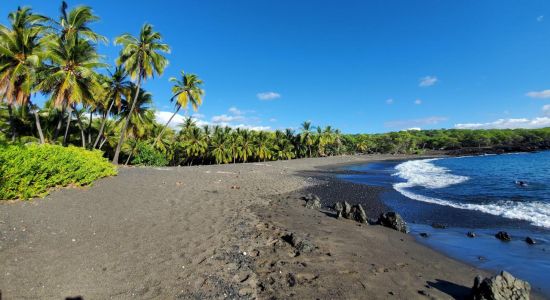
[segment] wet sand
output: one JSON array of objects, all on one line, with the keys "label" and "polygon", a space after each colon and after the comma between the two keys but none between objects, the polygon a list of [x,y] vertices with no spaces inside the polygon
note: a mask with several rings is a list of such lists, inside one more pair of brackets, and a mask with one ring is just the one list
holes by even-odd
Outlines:
[{"label": "wet sand", "polygon": [[[395,299],[459,298],[468,294],[475,275],[487,273],[451,259],[415,242],[413,237],[386,228],[335,219],[330,211],[306,209],[300,197],[307,192],[316,191],[325,198],[365,197],[371,205],[365,208],[372,218],[386,209],[377,196],[377,189],[345,183],[338,184],[314,175],[328,166],[397,158],[393,156],[347,156],[261,163],[171,168],[121,168],[118,176],[100,180],[89,188],[57,190],[45,198],[28,201],[3,202],[0,206],[0,288],[4,299],[38,298],[55,299],[80,296],[84,299],[169,299],[228,298],[365,299]],[[313,245],[312,251],[299,251],[288,242],[291,233]]]}]

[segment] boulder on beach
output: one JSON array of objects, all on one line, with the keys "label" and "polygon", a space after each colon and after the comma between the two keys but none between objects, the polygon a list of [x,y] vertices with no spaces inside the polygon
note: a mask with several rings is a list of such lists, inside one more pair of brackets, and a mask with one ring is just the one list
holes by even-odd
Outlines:
[{"label": "boulder on beach", "polygon": [[347,219],[351,219],[351,206],[348,202],[344,201],[343,203],[343,207],[342,216]]},{"label": "boulder on beach", "polygon": [[335,210],[337,215],[336,217],[338,218],[342,218],[343,208],[343,204],[340,202],[336,202],[334,205],[333,209]]},{"label": "boulder on beach", "polygon": [[315,195],[308,200],[306,200],[306,204],[305,207],[309,209],[320,209],[321,207],[321,202],[319,197]]},{"label": "boulder on beach", "polygon": [[471,299],[476,300],[499,300],[516,299],[518,300],[529,299],[531,287],[529,283],[525,281],[516,278],[506,271],[502,271],[499,275],[482,279],[481,276],[477,276],[474,280],[474,285],[471,292]]},{"label": "boulder on beach", "polygon": [[305,238],[303,238],[294,233],[290,233],[290,234],[285,235],[281,238],[288,243],[298,251],[298,253],[308,253],[313,251],[316,247],[311,241]]},{"label": "boulder on beach", "polygon": [[536,244],[536,240],[534,240],[534,239],[530,237],[526,237],[525,242],[528,244],[532,245]]},{"label": "boulder on beach", "polygon": [[476,237],[476,236],[475,232],[469,231],[467,234],[468,237],[472,238]]},{"label": "boulder on beach", "polygon": [[350,214],[352,219],[358,222],[363,223],[367,223],[367,216],[365,211],[361,205],[362,204],[355,204],[351,209],[351,210]]},{"label": "boulder on beach", "polygon": [[508,233],[504,231],[500,231],[494,236],[498,239],[502,241],[511,241],[511,237]]},{"label": "boulder on beach", "polygon": [[378,224],[379,224],[383,226],[391,228],[404,233],[408,233],[408,229],[406,224],[405,222],[399,214],[395,212],[388,212],[381,214],[378,220]]}]

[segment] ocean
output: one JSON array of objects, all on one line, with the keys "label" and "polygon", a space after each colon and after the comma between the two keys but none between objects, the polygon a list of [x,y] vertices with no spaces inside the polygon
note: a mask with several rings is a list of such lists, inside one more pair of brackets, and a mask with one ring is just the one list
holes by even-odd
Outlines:
[{"label": "ocean", "polygon": [[[347,167],[354,173],[338,176],[343,180],[365,184],[386,187],[381,196],[385,204],[402,215],[409,225],[412,233],[418,241],[447,255],[475,266],[495,272],[506,270],[518,277],[528,281],[541,293],[550,298],[550,150],[545,152],[411,160],[407,161],[387,161]],[[506,243],[493,237],[499,231],[507,231],[512,237],[512,241]],[[529,236],[536,241],[536,245],[529,245],[524,240]],[[431,226],[435,223],[446,225],[447,229],[438,229]],[[470,238],[465,235],[470,231],[475,232],[476,238]],[[421,237],[419,233],[428,233],[428,238]]]}]

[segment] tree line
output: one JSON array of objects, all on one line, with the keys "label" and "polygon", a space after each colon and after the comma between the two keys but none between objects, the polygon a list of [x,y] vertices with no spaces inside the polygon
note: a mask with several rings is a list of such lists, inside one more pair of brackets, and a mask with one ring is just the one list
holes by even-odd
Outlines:
[{"label": "tree line", "polygon": [[[550,136],[549,129],[524,130],[448,130],[404,131],[381,134],[344,134],[330,126],[320,127],[305,121],[298,130],[259,131],[218,126],[198,126],[192,118],[187,118],[178,127],[170,126],[174,117],[182,110],[197,110],[203,101],[203,82],[198,75],[181,71],[179,75],[169,79],[172,85],[172,96],[170,100],[174,105],[174,112],[166,124],[156,122],[152,94],[143,88],[144,82],[163,73],[168,63],[166,56],[171,48],[162,41],[162,35],[149,24],[142,25],[138,35],[122,34],[112,41],[121,48],[114,67],[106,64],[97,50],[99,44],[108,43],[108,39],[92,30],[91,26],[100,19],[89,6],[79,6],[69,10],[68,5],[62,2],[59,16],[53,18],[34,13],[30,7],[19,7],[8,15],[8,26],[0,25],[0,143],[29,143],[74,145],[89,149],[99,149],[115,163],[155,165],[182,165],[247,162],[362,153],[414,154],[434,150],[452,150],[466,148],[527,145],[540,148],[548,147]],[[47,100],[40,108],[33,99],[42,94]]]}]

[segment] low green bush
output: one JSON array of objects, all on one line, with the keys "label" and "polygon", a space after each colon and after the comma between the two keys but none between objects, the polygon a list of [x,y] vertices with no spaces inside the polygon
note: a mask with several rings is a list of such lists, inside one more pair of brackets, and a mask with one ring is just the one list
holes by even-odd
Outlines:
[{"label": "low green bush", "polygon": [[169,162],[166,158],[162,153],[155,149],[150,145],[143,143],[138,143],[135,156],[132,160],[132,165],[155,166],[167,166]]},{"label": "low green bush", "polygon": [[102,152],[97,150],[91,151],[75,147],[65,147],[53,145],[0,145],[0,200],[15,199],[26,199],[45,196],[51,188],[72,185],[80,186],[90,184],[97,179],[108,176],[117,175],[116,167],[103,158]]}]

